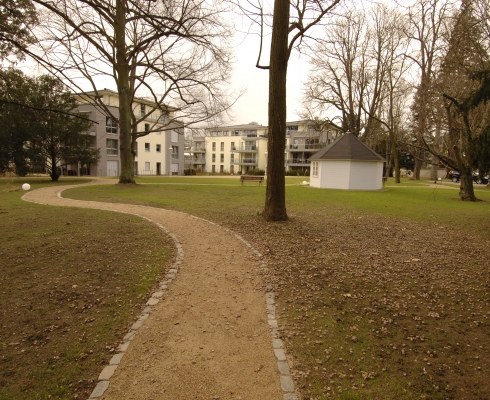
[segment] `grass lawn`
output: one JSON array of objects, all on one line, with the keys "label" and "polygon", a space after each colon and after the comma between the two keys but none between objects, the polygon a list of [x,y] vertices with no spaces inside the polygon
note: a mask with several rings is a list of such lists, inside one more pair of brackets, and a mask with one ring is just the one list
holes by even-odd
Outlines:
[{"label": "grass lawn", "polygon": [[[0,230],[3,234],[0,249],[0,300],[1,308],[0,337],[0,399],[86,399],[90,394],[102,369],[108,362],[115,348],[141,309],[149,292],[158,280],[173,256],[173,243],[156,227],[136,217],[101,211],[38,205],[22,201],[21,197],[25,192],[19,190],[22,183],[29,182],[33,189],[49,185],[84,183],[82,179],[62,179],[56,184],[40,177],[20,180],[0,179]],[[135,243],[146,243],[143,248]]]},{"label": "grass lawn", "polygon": [[458,192],[445,185],[429,188],[427,182],[404,182],[397,186],[390,180],[381,192],[357,192],[314,189],[300,185],[304,178],[287,179],[287,204],[290,220],[282,223],[266,223],[257,215],[263,207],[265,187],[250,183],[242,187],[236,178],[209,179],[210,185],[202,178],[140,178],[139,183],[153,183],[130,188],[105,186],[78,188],[64,192],[67,197],[143,204],[183,211],[215,221],[241,234],[263,253],[269,267],[263,279],[277,291],[282,335],[293,363],[292,372],[304,399],[490,399],[490,382],[487,378],[489,366],[490,310],[488,287],[490,280],[488,251],[490,243],[490,189],[475,185],[477,195],[483,202],[465,203],[458,201]]}]

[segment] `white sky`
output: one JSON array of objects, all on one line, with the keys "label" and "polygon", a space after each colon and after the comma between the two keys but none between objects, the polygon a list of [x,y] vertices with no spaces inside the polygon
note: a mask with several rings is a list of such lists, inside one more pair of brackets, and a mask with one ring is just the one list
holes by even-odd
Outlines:
[{"label": "white sky", "polygon": [[[247,91],[232,108],[233,119],[229,124],[245,124],[255,120],[264,126],[268,124],[268,99],[269,71],[256,68],[256,64],[260,44],[258,35],[248,35],[243,39],[239,37],[235,41],[235,56],[236,60],[233,78],[233,88],[237,90],[243,88]],[[293,121],[300,118],[295,113],[301,110],[302,83],[306,80],[308,65],[305,59],[300,60],[297,54],[293,53],[288,65],[287,86],[287,121]],[[266,55],[262,57],[261,65],[269,65],[269,56],[266,48]],[[264,38],[264,47],[270,47],[270,35]]]}]

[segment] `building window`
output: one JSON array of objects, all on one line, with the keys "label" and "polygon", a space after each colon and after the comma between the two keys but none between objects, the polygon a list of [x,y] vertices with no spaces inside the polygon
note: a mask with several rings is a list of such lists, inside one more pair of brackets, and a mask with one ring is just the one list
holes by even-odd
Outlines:
[{"label": "building window", "polygon": [[150,125],[149,123],[145,123],[144,128],[146,133],[149,133],[150,131]]},{"label": "building window", "polygon": [[150,171],[150,162],[145,162],[145,171]]},{"label": "building window", "polygon": [[294,126],[287,126],[287,130],[290,131],[298,131],[298,126],[296,125]]},{"label": "building window", "polygon": [[240,131],[234,131],[234,136],[239,136],[240,135]]},{"label": "building window", "polygon": [[172,142],[178,143],[179,139],[178,141],[178,132],[176,131],[171,131],[171,142]]},{"label": "building window", "polygon": [[232,151],[235,150],[235,142],[231,142],[231,149]]},{"label": "building window", "polygon": [[135,153],[135,157],[139,156],[138,155],[138,142],[135,142],[135,146],[134,149]]},{"label": "building window", "polygon": [[172,146],[172,150],[171,157],[173,159],[178,159],[179,157],[179,155],[178,146]]},{"label": "building window", "polygon": [[318,177],[318,162],[314,162],[316,161],[312,162],[312,176],[317,177]]},{"label": "building window", "polygon": [[161,144],[156,144],[156,152],[161,153]]},{"label": "building window", "polygon": [[216,151],[216,142],[213,142],[212,145],[212,151]]},{"label": "building window", "polygon": [[223,152],[224,150],[225,143],[224,142],[220,142],[220,151]]},{"label": "building window", "polygon": [[106,147],[107,155],[118,155],[118,140],[116,139],[106,139]]},{"label": "building window", "polygon": [[224,163],[224,154],[220,154],[220,163]]},{"label": "building window", "polygon": [[212,162],[215,162],[216,160],[216,154],[212,154]]},{"label": "building window", "polygon": [[230,156],[230,160],[232,164],[234,161],[234,156],[235,156],[233,152]]},{"label": "building window", "polygon": [[150,152],[150,143],[145,143],[145,152]]},{"label": "building window", "polygon": [[141,117],[144,117],[146,114],[146,105],[142,104],[140,106],[140,113]]},{"label": "building window", "polygon": [[224,173],[224,167],[222,164],[220,167],[220,173]]},{"label": "building window", "polygon": [[212,165],[212,173],[215,173],[216,168],[215,165]]},{"label": "building window", "polygon": [[111,118],[107,117],[106,118],[106,133],[117,134],[118,134],[118,127],[117,123],[112,120]]}]

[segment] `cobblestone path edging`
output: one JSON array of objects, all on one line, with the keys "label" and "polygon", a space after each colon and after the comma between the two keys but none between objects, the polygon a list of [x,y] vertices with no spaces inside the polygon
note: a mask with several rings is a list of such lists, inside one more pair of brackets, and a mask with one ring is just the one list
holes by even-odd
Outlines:
[{"label": "cobblestone path edging", "polygon": [[[130,212],[115,209],[111,211],[138,216],[154,224],[172,238],[177,251],[177,255],[173,264],[166,272],[164,280],[159,283],[158,287],[148,300],[145,308],[125,336],[116,350],[116,354],[112,357],[107,366],[103,369],[98,378],[98,383],[88,399],[97,399],[101,397],[109,386],[111,378],[115,372],[126,352],[130,344],[145,321],[149,316],[155,306],[159,303],[168,287],[177,276],[180,265],[184,258],[184,249],[175,235],[168,229],[161,224],[147,217],[134,212]],[[295,394],[295,388],[288,364],[283,342],[279,337],[278,324],[276,314],[275,295],[271,287],[267,286],[265,294],[265,302],[273,349],[277,361],[277,365],[280,376],[280,383],[283,393],[283,400],[299,400]],[[222,230],[227,231],[238,240],[245,244],[260,261],[261,269],[267,270],[267,264],[260,259],[264,256],[242,237],[231,230],[211,221],[173,210],[172,213],[180,213],[215,226]],[[78,203],[90,203],[92,209],[109,210],[105,208],[112,203],[103,203],[106,207],[92,207],[100,202],[82,201],[77,200]],[[57,192],[57,198],[65,200],[71,200],[62,197],[61,193],[68,188],[64,188]],[[156,209],[152,206],[135,206],[136,208]],[[27,194],[21,197],[25,201],[38,203],[26,198]],[[94,182],[90,184],[99,184],[102,182]],[[81,204],[76,205],[83,208]]]}]

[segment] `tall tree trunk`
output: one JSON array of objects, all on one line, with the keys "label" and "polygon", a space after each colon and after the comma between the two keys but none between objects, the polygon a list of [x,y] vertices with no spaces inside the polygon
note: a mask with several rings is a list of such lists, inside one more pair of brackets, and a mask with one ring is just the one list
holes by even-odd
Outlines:
[{"label": "tall tree trunk", "polygon": [[393,176],[395,177],[395,183],[400,183],[400,174],[399,157],[396,138],[395,133],[392,128],[391,130],[390,128],[389,137],[391,144],[391,158],[394,170]]},{"label": "tall tree trunk", "polygon": [[478,201],[474,193],[473,181],[472,176],[472,171],[464,169],[462,171],[460,168],[460,187],[459,196],[462,201]]},{"label": "tall tree trunk", "polygon": [[121,162],[120,169],[119,183],[134,183],[134,161],[132,152],[131,131],[131,101],[132,99],[129,80],[129,67],[126,52],[126,31],[125,33],[126,21],[125,12],[126,4],[126,0],[116,0],[116,7],[115,38],[117,80],[119,99],[119,141],[120,158]]},{"label": "tall tree trunk", "polygon": [[[438,179],[438,169],[440,161],[438,157],[434,155],[432,157],[431,178],[432,181],[437,181]],[[438,120],[435,125],[435,130],[434,147],[437,152],[441,151],[440,150],[440,138],[441,122]]]},{"label": "tall tree trunk", "polygon": [[271,221],[287,220],[285,197],[285,180],[284,161],[286,125],[286,81],[288,61],[288,42],[289,12],[290,2],[283,0],[275,0],[269,70],[269,96],[268,115],[269,129],[268,152],[268,171],[265,206],[262,215],[266,220]]},{"label": "tall tree trunk", "polygon": [[50,176],[53,182],[54,181],[58,181],[59,177],[59,175],[57,169],[56,162],[57,160],[55,155],[51,155],[51,172]]},{"label": "tall tree trunk", "polygon": [[395,183],[399,183],[401,182],[400,177],[400,170],[399,155],[395,148],[393,156],[394,164],[394,171]]},{"label": "tall tree trunk", "polygon": [[427,124],[427,112],[428,92],[430,85],[430,72],[425,71],[425,67],[423,67],[421,81],[418,91],[417,99],[419,103],[417,106],[417,126],[416,139],[417,149],[415,152],[415,159],[413,175],[411,179],[414,180],[420,180],[420,172],[422,165],[424,159],[425,161],[425,152],[422,148],[424,144],[423,138],[426,132]]}]

